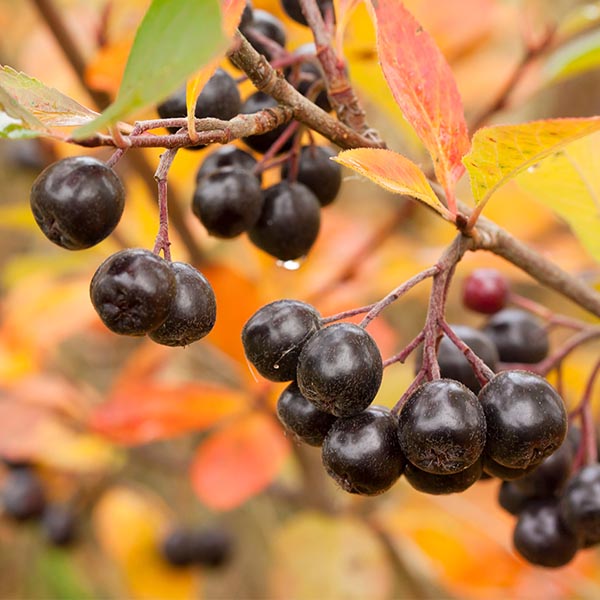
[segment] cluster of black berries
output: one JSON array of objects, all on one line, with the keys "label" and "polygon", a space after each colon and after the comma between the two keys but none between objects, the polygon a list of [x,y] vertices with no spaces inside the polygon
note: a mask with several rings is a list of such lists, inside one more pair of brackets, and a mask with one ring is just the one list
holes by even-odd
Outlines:
[{"label": "cluster of black berries", "polygon": [[204,528],[179,527],[170,531],[163,540],[161,546],[161,554],[168,563],[176,567],[186,567],[194,565],[216,568],[223,566],[231,559],[233,552],[233,537],[229,531],[219,526],[213,526]]},{"label": "cluster of black berries", "polygon": [[4,515],[19,522],[39,519],[43,533],[47,541],[53,545],[60,546],[67,546],[75,540],[77,532],[77,519],[73,508],[66,504],[48,503],[43,485],[33,468],[27,463],[3,459],[2,462],[8,470],[0,491],[0,506]]}]

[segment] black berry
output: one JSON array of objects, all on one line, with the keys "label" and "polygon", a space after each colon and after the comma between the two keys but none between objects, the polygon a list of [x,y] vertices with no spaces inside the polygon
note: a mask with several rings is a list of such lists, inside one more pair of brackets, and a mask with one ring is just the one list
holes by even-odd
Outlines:
[{"label": "black berry", "polygon": [[321,90],[315,96],[311,92],[311,99],[315,104],[326,112],[330,112],[332,108],[325,86],[323,75],[322,67],[316,55],[316,47],[314,43],[307,43],[296,49],[293,54],[296,56],[302,56],[306,59],[301,63],[290,68],[286,72],[286,77],[302,95],[307,96],[314,86],[319,82]]},{"label": "black berry", "polygon": [[188,345],[206,336],[214,326],[216,318],[216,302],[214,293],[210,284],[203,274],[187,263],[179,262],[174,262],[170,264],[176,283],[175,293],[172,299],[166,320],[156,329],[150,332],[149,337],[154,341],[165,346],[183,346]]},{"label": "black berry", "polygon": [[169,532],[162,542],[161,549],[161,553],[165,560],[170,564],[177,567],[187,566],[192,564],[194,555],[193,549],[194,541],[194,534],[193,530],[180,528]]},{"label": "black berry", "polygon": [[214,568],[220,567],[230,560],[233,550],[233,539],[231,533],[221,527],[216,527],[205,528],[194,531],[192,545],[193,561],[198,564]]},{"label": "black berry", "polygon": [[374,406],[354,416],[339,419],[333,424],[323,443],[322,452],[323,463],[328,473],[346,492],[367,495],[374,495],[382,493],[391,487],[403,472],[405,463],[397,437],[397,421],[390,411],[382,407]]},{"label": "black berry", "polygon": [[493,477],[506,481],[513,481],[524,477],[535,469],[537,465],[532,465],[526,468],[513,468],[507,467],[497,462],[491,458],[484,452],[483,459],[483,466],[484,472]]},{"label": "black berry", "polygon": [[263,307],[252,316],[244,326],[242,332],[242,341],[247,358],[256,368],[262,376],[273,381],[290,381],[296,378],[296,371],[299,355],[304,345],[320,328],[320,315],[313,306],[299,301],[286,299],[273,302]]},{"label": "black berry", "polygon": [[505,309],[492,316],[483,329],[497,347],[499,355],[501,361],[509,363],[536,363],[542,360],[547,356],[549,348],[548,334],[542,325],[528,312],[517,309]]},{"label": "black berry", "polygon": [[37,517],[43,512],[45,505],[45,495],[41,482],[33,471],[26,468],[11,470],[4,481],[1,494],[1,498],[5,513],[9,516],[17,520],[25,520]]},{"label": "black berry", "polygon": [[404,472],[404,477],[413,488],[424,493],[435,495],[440,495],[463,492],[470,487],[480,479],[482,474],[481,460],[477,460],[475,463],[458,473],[441,475],[435,474],[420,470],[408,461]]},{"label": "black berry", "polygon": [[507,280],[498,270],[481,268],[473,271],[465,280],[463,286],[463,302],[465,306],[475,311],[486,314],[493,314],[501,310],[505,307],[509,293],[509,285]]},{"label": "black berry", "polygon": [[43,513],[42,522],[42,528],[47,539],[52,544],[58,546],[65,546],[71,544],[74,540],[76,536],[76,517],[71,507],[57,504],[48,506]]},{"label": "black berry", "polygon": [[103,240],[115,229],[120,220],[124,207],[125,190],[119,178],[113,170],[97,159],[90,157],[81,156],[66,158],[47,167],[38,177],[32,187],[30,198],[31,210],[38,225],[49,240],[62,247],[71,250],[78,250],[91,247]]},{"label": "black berry", "polygon": [[273,47],[260,38],[265,38],[269,40],[279,47],[284,48],[286,44],[286,35],[284,26],[282,22],[272,14],[264,10],[258,9],[254,9],[252,13],[252,20],[246,24],[240,24],[240,32],[245,36],[258,53],[263,54],[269,61],[274,57]]},{"label": "black berry", "polygon": [[499,505],[505,510],[511,514],[517,516],[531,500],[530,496],[526,494],[517,487],[516,482],[510,481],[503,481],[499,489],[498,498]]},{"label": "black berry", "polygon": [[[299,0],[281,0],[282,7],[288,16],[295,21],[306,26],[307,23],[301,8]],[[333,5],[331,0],[317,0],[317,4],[322,15],[325,16],[326,9],[333,11]]]},{"label": "black berry", "polygon": [[456,381],[444,379],[439,379],[425,384],[418,388],[408,399],[401,410],[399,418],[399,438],[402,449],[408,461],[421,470],[434,474],[444,475],[458,473],[476,462],[484,449],[486,437],[486,425],[483,410],[476,396],[463,385]]},{"label": "black berry", "polygon": [[320,206],[318,200],[308,188],[302,184],[283,181],[264,190],[264,202],[261,214],[256,224],[248,232],[251,241],[259,248],[281,260],[291,260],[299,258],[307,254],[317,238],[320,226]]},{"label": "black berry", "polygon": [[484,410],[487,424],[487,432],[486,453],[490,458],[504,466],[514,469],[522,469],[536,465],[559,448],[565,438],[567,427],[567,417],[562,399],[547,381],[534,373],[516,370],[500,372],[480,391],[479,398]]},{"label": "black berry", "polygon": [[325,437],[332,425],[336,421],[336,417],[319,409],[302,395],[295,381],[289,385],[282,393],[277,402],[277,414],[283,426],[297,436],[299,440],[313,446],[321,446]]},{"label": "black berry", "polygon": [[[249,153],[233,145],[226,145],[220,147],[205,158],[197,173],[196,178],[197,183],[204,177],[224,167],[236,167],[252,173],[257,163],[256,159]],[[258,177],[259,181],[262,179],[260,175]]]},{"label": "black berry", "polygon": [[176,278],[168,262],[148,250],[140,249],[127,249],[119,252],[106,259],[96,271],[90,285],[90,296],[95,309],[106,326],[115,333],[134,336],[143,335],[159,327],[167,319],[176,291]]},{"label": "black berry", "polygon": [[302,394],[321,410],[342,417],[354,416],[366,409],[374,399],[381,383],[383,372],[382,358],[378,348],[371,336],[359,326],[349,323],[338,323],[322,329],[313,335],[303,347],[298,360],[297,381]]},{"label": "black berry", "polygon": [[[331,148],[320,146],[303,146],[299,158],[297,181],[312,190],[322,206],[328,205],[337,197],[342,181],[341,166],[329,158],[337,154]],[[290,164],[286,163],[282,171],[282,179],[288,177]]]}]

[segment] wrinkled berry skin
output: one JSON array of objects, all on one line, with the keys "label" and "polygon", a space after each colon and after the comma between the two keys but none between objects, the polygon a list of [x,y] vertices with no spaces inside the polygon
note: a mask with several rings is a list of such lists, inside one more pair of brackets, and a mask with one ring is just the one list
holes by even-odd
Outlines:
[{"label": "wrinkled berry skin", "polygon": [[477,460],[474,464],[463,470],[458,473],[442,475],[429,473],[421,470],[416,467],[408,461],[404,472],[404,477],[413,488],[424,493],[434,495],[443,495],[462,492],[470,487],[480,479],[482,472],[481,460]]},{"label": "wrinkled berry skin", "polygon": [[570,479],[562,495],[561,504],[561,513],[566,524],[579,535],[586,545],[592,545],[600,542],[600,464],[596,463],[584,467]]},{"label": "wrinkled berry skin", "polygon": [[547,357],[549,349],[549,343],[547,331],[530,313],[519,309],[505,309],[493,315],[482,330],[497,347],[500,360],[507,363],[515,363],[534,364]]},{"label": "wrinkled berry skin", "polygon": [[259,309],[245,324],[242,331],[242,341],[246,356],[262,376],[272,381],[290,381],[296,378],[296,371],[299,355],[304,345],[320,328],[320,315],[311,305],[295,300],[285,299],[273,302]]},{"label": "wrinkled berry skin", "polygon": [[76,518],[74,512],[70,507],[62,505],[51,505],[45,509],[42,519],[42,528],[47,539],[50,543],[56,546],[66,546],[72,543],[76,536]]},{"label": "wrinkled berry skin", "polygon": [[399,415],[399,438],[402,449],[408,461],[420,469],[429,473],[443,475],[458,473],[475,463],[481,455],[485,446],[486,434],[486,424],[483,410],[476,396],[462,384],[456,381],[445,379],[440,379],[423,384],[408,398]]},{"label": "wrinkled berry skin", "polygon": [[516,550],[529,562],[536,565],[555,568],[568,564],[574,557],[578,548],[578,543],[576,535],[566,527],[559,514],[557,499],[553,498],[545,500],[533,501],[527,504],[520,513],[514,532],[513,540]]},{"label": "wrinkled berry skin", "polygon": [[90,294],[93,306],[105,325],[113,332],[124,335],[141,336],[159,327],[166,319],[176,292],[176,278],[168,262],[146,249],[125,249],[111,256],[102,263],[93,276],[90,286]]},{"label": "wrinkled berry skin", "polygon": [[[299,0],[282,0],[282,6],[287,15],[293,20],[302,25],[307,26],[307,22],[301,9]],[[333,5],[331,0],[317,0],[317,5],[324,18],[326,9],[333,10]]]},{"label": "wrinkled berry skin", "polygon": [[512,469],[524,469],[530,466],[536,465],[559,448],[565,438],[567,429],[567,417],[563,401],[556,391],[545,379],[531,372],[515,370],[500,372],[480,392],[479,399],[485,413],[487,428],[486,454],[496,462]]},{"label": "wrinkled berry skin", "polygon": [[216,301],[213,289],[204,275],[187,263],[173,261],[170,265],[176,281],[176,288],[166,320],[156,329],[149,333],[149,337],[154,341],[160,344],[174,347],[188,345],[205,337],[213,329],[216,319]]},{"label": "wrinkled berry skin", "polygon": [[367,495],[376,495],[384,492],[394,484],[404,470],[405,462],[397,437],[397,421],[388,409],[374,405],[358,415],[339,419],[333,424],[323,443],[322,452],[322,460],[328,474],[348,493]]},{"label": "wrinkled berry skin", "polygon": [[38,517],[43,512],[45,505],[45,496],[42,484],[34,472],[27,468],[13,469],[7,476],[4,481],[0,496],[4,509],[5,514],[17,520],[22,521]]},{"label": "wrinkled berry skin", "polygon": [[336,417],[320,410],[302,395],[296,383],[291,383],[282,393],[277,402],[277,416],[286,429],[290,431],[300,440],[312,446],[321,446],[325,437],[332,425],[336,421]]},{"label": "wrinkled berry skin", "polygon": [[298,360],[297,381],[302,394],[321,410],[342,417],[357,415],[368,407],[375,397],[381,383],[383,372],[382,358],[378,348],[371,336],[359,326],[349,323],[336,323],[321,330],[311,337],[302,349]]},{"label": "wrinkled berry skin", "polygon": [[[252,173],[257,164],[256,160],[252,155],[233,145],[230,144],[219,147],[206,157],[200,167],[196,175],[196,181],[197,183],[204,177],[224,167],[236,167]],[[261,181],[263,176],[258,174],[257,178]]]},{"label": "wrinkled berry skin", "polygon": [[277,258],[284,261],[296,259],[306,255],[312,247],[318,235],[320,227],[320,205],[313,193],[305,185],[283,181],[264,190],[264,202],[261,214],[257,222],[248,232],[250,240],[259,248]]},{"label": "wrinkled berry skin", "polygon": [[123,213],[125,197],[125,190],[117,174],[102,162],[92,157],[81,156],[66,158],[50,165],[39,175],[32,187],[30,198],[31,210],[38,225],[46,237],[55,244],[70,250],[80,250],[94,246],[111,234],[118,224]]},{"label": "wrinkled berry skin", "polygon": [[493,314],[501,310],[505,307],[508,297],[510,291],[508,281],[500,272],[495,269],[480,268],[473,271],[466,279],[463,286],[463,304],[468,308],[474,311],[485,314]]}]

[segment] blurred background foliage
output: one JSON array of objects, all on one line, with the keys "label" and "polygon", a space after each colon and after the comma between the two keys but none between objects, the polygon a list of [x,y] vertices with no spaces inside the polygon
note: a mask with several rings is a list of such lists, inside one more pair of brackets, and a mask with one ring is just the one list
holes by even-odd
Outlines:
[{"label": "blurred background foliage", "polygon": [[[127,208],[115,235],[94,248],[72,254],[48,243],[36,227],[27,203],[30,186],[42,167],[58,157],[83,153],[81,148],[39,141],[0,141],[0,454],[33,462],[52,501],[72,503],[79,515],[79,539],[73,547],[62,551],[46,544],[37,524],[21,525],[0,517],[0,598],[390,598],[394,597],[527,598],[599,598],[598,555],[587,550],[566,568],[548,572],[528,565],[511,551],[512,519],[496,506],[497,482],[481,482],[463,494],[446,497],[421,496],[402,481],[382,497],[366,499],[344,495],[323,474],[317,449],[299,447],[284,435],[272,411],[281,386],[257,380],[244,360],[239,331],[249,316],[268,301],[288,296],[313,302],[324,315],[375,301],[405,279],[433,263],[454,234],[450,226],[347,172],[340,198],[325,213],[319,240],[307,260],[285,269],[242,239],[225,242],[209,238],[190,210],[196,171],[207,151],[180,151],[170,175],[170,203],[192,233],[196,265],[207,275],[217,293],[218,324],[208,338],[185,349],[164,348],[146,339],[122,339],[103,329],[88,300],[88,282],[100,261],[122,247],[152,247],[158,223],[153,173],[160,151],[138,151],[140,158],[122,160],[117,169],[127,185]],[[547,26],[555,26],[573,41],[532,63],[494,122],[515,122],[542,117],[594,115],[600,103],[598,60],[600,5],[568,0],[466,0],[460,3],[412,0],[405,3],[437,41],[453,67],[471,122],[492,102],[523,54],[522,35],[540,35]],[[87,87],[114,96],[136,27],[149,3],[145,0],[56,0],[56,5],[85,56]],[[94,108],[94,104],[31,2],[0,0],[0,63],[22,70]],[[562,222],[515,183],[500,189],[485,214],[569,271],[597,279],[597,266]],[[389,146],[426,165],[426,157],[391,98],[377,64],[373,29],[363,6],[351,18],[344,42],[351,76],[364,100],[370,123],[384,133]],[[182,524],[221,524],[235,535],[235,554],[230,564],[218,570],[173,569],[162,561],[157,547],[171,525]],[[577,310],[492,255],[468,255],[459,266],[448,309],[450,322],[479,325],[482,318],[465,312],[460,303],[460,282],[475,266],[493,266],[508,274],[516,290],[557,310],[575,314]],[[427,285],[418,287],[371,326],[384,358],[392,354],[419,331],[426,312]],[[576,403],[598,349],[578,350],[564,371],[567,403]],[[392,407],[413,378],[413,364],[387,368],[376,402]],[[272,11],[288,25],[290,50],[310,40],[308,31],[285,18],[277,0],[254,0],[254,6]],[[172,233],[174,259],[190,261],[190,249],[176,229]],[[469,198],[468,183],[461,182],[460,195]],[[0,486],[8,473],[0,468]]]}]

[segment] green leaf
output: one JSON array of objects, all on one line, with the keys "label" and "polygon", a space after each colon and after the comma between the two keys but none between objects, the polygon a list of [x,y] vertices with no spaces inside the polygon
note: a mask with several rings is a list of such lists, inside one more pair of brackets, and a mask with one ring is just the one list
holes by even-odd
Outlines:
[{"label": "green leaf", "polygon": [[227,39],[222,30],[220,9],[218,0],[153,0],[137,32],[128,60],[120,89],[115,102],[105,110],[99,118],[75,131],[74,136],[81,139],[90,135],[125,118],[136,111],[163,99],[173,92],[193,73],[226,48]]},{"label": "green leaf", "polygon": [[46,130],[31,130],[28,126],[24,125],[22,120],[11,117],[6,112],[0,111],[0,138],[7,139],[20,139],[33,138],[44,134]]},{"label": "green leaf", "polygon": [[549,59],[544,68],[544,73],[546,81],[550,83],[571,77],[596,69],[600,68],[600,31],[596,30],[584,35],[565,45],[555,52]]}]

